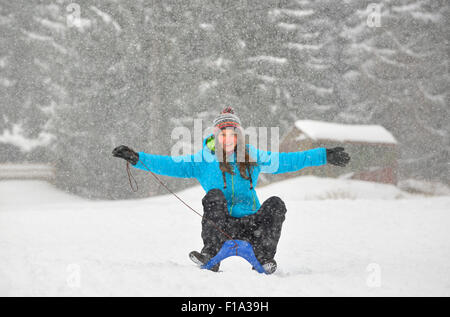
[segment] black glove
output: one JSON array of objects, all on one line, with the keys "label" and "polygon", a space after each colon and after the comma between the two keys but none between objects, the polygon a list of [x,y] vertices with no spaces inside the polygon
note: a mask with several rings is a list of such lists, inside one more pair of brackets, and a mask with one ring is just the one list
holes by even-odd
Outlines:
[{"label": "black glove", "polygon": [[120,145],[114,149],[112,153],[114,157],[117,157],[125,159],[133,165],[136,165],[139,159],[139,154],[130,148],[124,145]]},{"label": "black glove", "polygon": [[348,163],[350,161],[350,157],[348,153],[344,152],[344,148],[342,147],[334,147],[336,148],[326,149],[327,160],[327,164],[328,163],[338,166],[345,167]]}]

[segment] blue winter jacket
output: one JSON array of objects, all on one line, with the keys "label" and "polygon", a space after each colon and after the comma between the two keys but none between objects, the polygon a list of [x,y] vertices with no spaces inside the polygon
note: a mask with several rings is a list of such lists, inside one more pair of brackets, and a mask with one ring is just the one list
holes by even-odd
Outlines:
[{"label": "blue winter jacket", "polygon": [[[207,147],[206,141],[209,136],[203,140],[203,148],[193,155],[173,156],[150,154],[143,152],[139,152],[140,161],[133,167],[144,170],[148,169],[157,174],[175,177],[188,178],[196,178],[207,193],[210,189],[218,188],[222,190],[227,200],[229,215],[239,218],[256,213],[260,207],[260,203],[254,188],[250,190],[250,181],[241,177],[237,164],[235,162],[235,156],[229,160],[235,174],[226,173],[226,189],[224,185],[222,172],[219,167],[219,163],[214,153]],[[264,151],[256,148],[250,145],[246,145],[250,155],[256,160],[257,166],[252,167],[252,176],[253,186],[257,186],[257,181],[259,173],[271,173],[276,174],[297,171],[305,167],[314,166],[318,166],[326,164],[326,148],[317,148],[305,151],[293,152],[278,152]],[[141,161],[146,165],[144,166]]]}]

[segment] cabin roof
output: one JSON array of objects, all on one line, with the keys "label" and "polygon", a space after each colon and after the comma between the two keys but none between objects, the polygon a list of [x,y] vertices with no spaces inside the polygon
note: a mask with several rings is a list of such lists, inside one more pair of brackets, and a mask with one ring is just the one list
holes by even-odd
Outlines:
[{"label": "cabin roof", "polygon": [[395,137],[381,125],[362,125],[346,124],[309,120],[299,120],[295,122],[295,127],[302,132],[308,137],[314,140],[333,140],[341,142],[347,141],[352,142],[379,143],[390,144],[397,144]]}]

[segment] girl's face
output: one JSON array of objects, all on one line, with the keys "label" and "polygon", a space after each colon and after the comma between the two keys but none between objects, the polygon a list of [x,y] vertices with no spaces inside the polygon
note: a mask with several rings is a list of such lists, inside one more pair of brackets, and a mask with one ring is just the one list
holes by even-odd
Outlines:
[{"label": "girl's face", "polygon": [[230,153],[233,152],[237,143],[237,136],[236,132],[232,129],[224,129],[219,133],[218,137],[219,141],[221,144],[226,153]]}]

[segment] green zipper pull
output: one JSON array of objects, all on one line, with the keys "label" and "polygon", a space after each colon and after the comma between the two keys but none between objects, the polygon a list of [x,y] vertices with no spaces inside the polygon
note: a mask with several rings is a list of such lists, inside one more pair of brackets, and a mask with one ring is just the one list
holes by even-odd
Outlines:
[{"label": "green zipper pull", "polygon": [[232,215],[232,210],[234,202],[234,187],[233,174],[231,174],[232,188],[232,201],[230,209],[230,215]]}]

